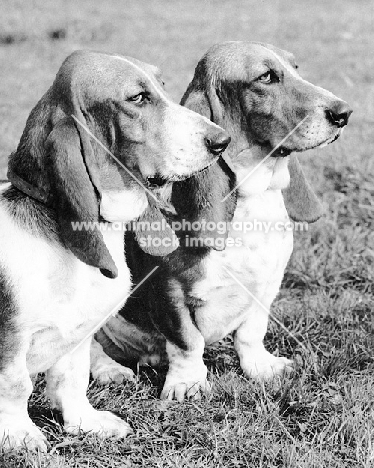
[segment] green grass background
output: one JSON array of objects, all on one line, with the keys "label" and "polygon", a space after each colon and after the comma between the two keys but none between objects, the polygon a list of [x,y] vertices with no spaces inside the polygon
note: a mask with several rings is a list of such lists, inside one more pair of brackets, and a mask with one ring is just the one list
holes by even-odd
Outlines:
[{"label": "green grass background", "polygon": [[140,370],[136,384],[101,386],[91,383],[89,396],[95,406],[119,412],[131,422],[136,434],[124,441],[98,441],[92,436],[69,437],[63,432],[58,415],[51,413],[42,391],[44,383],[41,376],[30,404],[30,414],[47,434],[54,449],[46,456],[27,453],[0,455],[0,467],[215,467],[309,467],[356,467],[369,468],[374,466],[374,360],[373,356],[374,170],[374,3],[369,0],[263,0],[214,0],[42,1],[2,0],[0,22],[0,178],[5,177],[7,157],[16,147],[29,112],[50,85],[63,59],[73,50],[87,48],[129,55],[157,65],[162,69],[167,89],[175,100],[179,100],[191,78],[197,61],[213,43],[228,40],[253,40],[271,43],[295,53],[303,77],[328,89],[348,101],[354,110],[349,126],[338,141],[326,148],[308,152],[301,156],[303,165],[326,208],[326,216],[306,233],[297,233],[295,250],[287,271],[281,292],[272,311],[304,345],[305,350],[273,322],[265,342],[271,351],[292,357],[296,362],[295,374],[265,385],[256,384],[242,376],[230,338],[208,349],[205,355],[214,385],[213,394],[199,402],[167,403],[157,400],[165,370]]}]

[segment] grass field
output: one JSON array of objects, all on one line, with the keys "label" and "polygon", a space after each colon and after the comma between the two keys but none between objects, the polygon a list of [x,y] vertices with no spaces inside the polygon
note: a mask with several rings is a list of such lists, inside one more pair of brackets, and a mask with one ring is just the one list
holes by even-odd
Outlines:
[{"label": "grass field", "polygon": [[116,411],[131,422],[135,434],[124,441],[98,441],[92,436],[69,437],[63,432],[58,415],[51,413],[42,391],[44,382],[41,376],[30,404],[30,414],[47,435],[53,448],[48,455],[30,454],[0,454],[0,468],[27,467],[123,467],[232,468],[236,467],[369,468],[374,466],[374,157],[374,3],[370,0],[316,0],[309,2],[286,0],[190,0],[114,1],[98,2],[2,0],[0,23],[0,178],[5,176],[6,158],[17,144],[30,110],[50,85],[62,60],[75,49],[88,48],[130,55],[161,66],[169,93],[178,101],[193,74],[197,61],[212,44],[224,40],[259,40],[293,51],[305,78],[330,90],[347,101],[354,110],[349,126],[339,140],[329,147],[304,154],[301,161],[326,207],[326,217],[305,233],[297,233],[295,250],[287,270],[282,290],[272,311],[303,344],[303,348],[289,335],[272,322],[266,340],[268,349],[293,358],[296,363],[295,374],[264,385],[254,383],[242,375],[229,338],[206,351],[206,358],[214,387],[211,395],[199,402],[165,403],[157,399],[165,373],[159,369],[140,370],[136,383],[103,387],[91,384],[89,394],[94,406]]}]

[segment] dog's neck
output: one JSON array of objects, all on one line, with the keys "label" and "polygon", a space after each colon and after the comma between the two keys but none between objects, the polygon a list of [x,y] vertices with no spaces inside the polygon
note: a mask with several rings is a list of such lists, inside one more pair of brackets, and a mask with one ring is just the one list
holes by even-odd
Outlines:
[{"label": "dog's neck", "polygon": [[44,237],[50,239],[50,240],[59,238],[59,231],[57,222],[54,215],[54,211],[41,202],[31,197],[13,185],[11,185],[2,192],[1,196],[2,202],[7,210],[12,216],[19,227],[38,237]]},{"label": "dog's neck", "polygon": [[138,187],[138,190],[105,191],[101,195],[100,210],[100,214],[104,220],[111,223],[116,222],[120,222],[127,223],[139,217],[144,211],[148,205],[147,198],[143,189]]},{"label": "dog's neck", "polygon": [[288,186],[290,179],[288,168],[288,157],[281,158],[269,156],[269,150],[256,144],[252,144],[247,141],[232,145],[228,151],[228,157],[231,166],[236,176],[238,187],[238,195],[241,197],[249,197],[263,193],[269,190],[282,190]]}]

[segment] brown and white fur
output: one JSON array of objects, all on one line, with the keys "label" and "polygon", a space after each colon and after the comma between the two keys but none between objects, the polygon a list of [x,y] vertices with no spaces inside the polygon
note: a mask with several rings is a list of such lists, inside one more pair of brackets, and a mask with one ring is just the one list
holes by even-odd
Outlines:
[{"label": "brown and white fur", "polygon": [[[267,329],[270,307],[278,292],[293,246],[293,233],[288,228],[289,219],[312,222],[316,221],[322,213],[319,203],[304,176],[296,157],[290,153],[308,150],[334,141],[347,123],[351,111],[347,104],[329,92],[306,81],[298,74],[293,55],[269,45],[243,42],[229,42],[213,46],[197,65],[194,77],[182,100],[182,104],[204,115],[227,130],[233,140],[225,154],[225,160],[229,160],[237,182],[237,201],[232,226],[255,221],[271,223],[271,230],[262,229],[248,232],[232,229],[227,235],[241,242],[222,251],[211,249],[202,251],[192,270],[189,266],[189,259],[197,255],[195,250],[178,249],[168,260],[162,259],[165,280],[127,303],[118,316],[114,318],[96,335],[107,353],[118,361],[132,358],[129,350],[136,349],[139,361],[146,361],[147,349],[156,355],[166,351],[169,367],[161,397],[182,400],[207,389],[207,370],[202,359],[204,346],[221,339],[230,333],[234,333],[234,344],[243,370],[248,377],[268,378],[291,368],[293,362],[283,356],[274,356],[265,349],[263,341]],[[229,192],[221,196],[207,195],[207,200],[214,206],[223,206]],[[191,182],[174,183],[173,191],[189,191]],[[205,193],[207,181],[196,175],[193,179]],[[129,322],[138,329],[138,337],[133,331],[130,337],[125,331]],[[132,262],[132,274],[141,267]],[[208,171],[214,180],[215,175],[211,167]],[[141,338],[144,343],[143,348],[138,344]],[[200,192],[195,188],[197,201]]]},{"label": "brown and white fur", "polygon": [[[113,223],[119,221],[125,223],[141,215],[148,205],[148,197],[144,188],[148,177],[160,177],[170,180],[178,180],[204,168],[215,160],[219,151],[225,149],[229,140],[223,130],[205,118],[170,101],[164,92],[157,68],[129,58],[81,50],[69,56],[62,65],[53,84],[31,113],[17,149],[9,159],[9,183],[0,188],[0,443],[2,448],[46,449],[46,438],[27,415],[27,403],[32,390],[30,375],[46,371],[47,393],[53,407],[62,411],[67,432],[91,431],[101,435],[123,437],[130,431],[130,426],[111,412],[94,410],[86,396],[89,373],[89,355],[91,336],[96,326],[123,304],[131,288],[131,279],[124,253],[124,229],[115,229]],[[73,230],[72,222],[96,222],[92,229]]]}]

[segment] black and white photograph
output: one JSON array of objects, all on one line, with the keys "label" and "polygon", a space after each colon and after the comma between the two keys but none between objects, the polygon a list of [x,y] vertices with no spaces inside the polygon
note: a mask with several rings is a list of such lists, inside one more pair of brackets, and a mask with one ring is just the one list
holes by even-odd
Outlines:
[{"label": "black and white photograph", "polygon": [[1,0],[0,13],[0,468],[374,468],[374,54],[374,3],[370,0],[57,0]]}]

